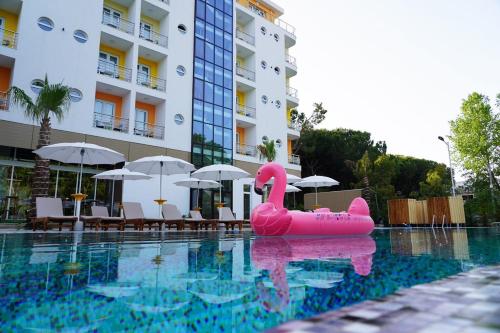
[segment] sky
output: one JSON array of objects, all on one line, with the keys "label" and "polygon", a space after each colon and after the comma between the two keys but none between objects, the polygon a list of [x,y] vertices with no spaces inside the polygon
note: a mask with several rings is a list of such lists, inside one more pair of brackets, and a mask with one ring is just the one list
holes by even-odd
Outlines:
[{"label": "sky", "polygon": [[458,117],[462,100],[475,90],[492,98],[500,91],[500,0],[274,0],[286,10],[282,19],[296,27],[297,43],[289,52],[297,58],[298,75],[292,79],[291,85],[298,89],[300,101],[299,111],[310,113],[314,102],[321,102],[328,111],[327,118],[320,127],[330,129],[341,127],[371,132],[374,140],[386,140],[389,153],[420,157],[448,164],[448,156],[445,144],[437,140],[437,136],[449,134],[449,121]]}]

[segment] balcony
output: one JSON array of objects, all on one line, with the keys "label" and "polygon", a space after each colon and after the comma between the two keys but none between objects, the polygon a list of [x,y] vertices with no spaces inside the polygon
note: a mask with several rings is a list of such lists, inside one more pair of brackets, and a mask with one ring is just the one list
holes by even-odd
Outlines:
[{"label": "balcony", "polygon": [[298,165],[300,165],[300,156],[292,154],[289,154],[288,156],[288,160],[289,164]]},{"label": "balcony", "polygon": [[94,127],[118,132],[127,133],[129,126],[129,120],[125,118],[121,118],[110,115],[105,114],[96,112],[94,112]]},{"label": "balcony", "polygon": [[302,128],[300,124],[292,122],[288,122],[288,128],[293,130],[298,131],[300,132]]},{"label": "balcony", "polygon": [[14,49],[18,48],[17,47],[17,42],[18,34],[15,32],[8,30],[4,29],[0,29],[0,36],[2,36],[1,40],[1,44],[2,46]]},{"label": "balcony", "polygon": [[255,81],[255,72],[252,71],[248,69],[244,68],[237,64],[236,69],[236,74],[241,77],[242,77],[251,81]]},{"label": "balcony", "polygon": [[114,16],[110,13],[106,11],[106,9],[103,10],[102,24],[103,24],[129,34],[133,35],[134,33],[134,23],[120,17]]},{"label": "balcony", "polygon": [[251,45],[255,45],[255,37],[237,28],[236,31],[236,38],[237,38]]},{"label": "balcony", "polygon": [[296,59],[296,58],[288,54],[286,54],[286,59],[285,59],[287,63],[291,65],[296,67],[297,66]]},{"label": "balcony", "polygon": [[249,107],[244,105],[238,104],[237,107],[237,114],[255,119],[256,117],[256,109],[252,107]]},{"label": "balcony", "polygon": [[296,37],[296,28],[293,26],[282,20],[278,18],[276,18],[274,23],[283,29],[288,33],[294,37]]},{"label": "balcony", "polygon": [[142,28],[140,31],[139,37],[142,39],[166,48],[167,46],[168,48],[168,38],[165,36],[155,31]]},{"label": "balcony", "polygon": [[287,85],[286,92],[287,96],[294,97],[292,98],[297,98],[298,100],[298,90],[292,87],[288,86]]},{"label": "balcony", "polygon": [[0,111],[7,111],[9,110],[10,102],[9,94],[6,92],[0,92]]},{"label": "balcony", "polygon": [[257,150],[255,146],[253,146],[242,144],[237,144],[236,147],[236,154],[254,157],[258,156],[257,155]]},{"label": "balcony", "polygon": [[131,82],[132,70],[128,68],[115,64],[115,63],[99,59],[98,64],[97,73],[107,76],[111,77],[128,82]]},{"label": "balcony", "polygon": [[138,73],[137,78],[137,83],[138,85],[147,87],[151,89],[158,90],[164,92],[166,91],[166,80],[152,76],[142,73]]},{"label": "balcony", "polygon": [[135,124],[134,131],[134,135],[135,135],[162,140],[164,137],[165,127],[163,126],[136,121]]}]

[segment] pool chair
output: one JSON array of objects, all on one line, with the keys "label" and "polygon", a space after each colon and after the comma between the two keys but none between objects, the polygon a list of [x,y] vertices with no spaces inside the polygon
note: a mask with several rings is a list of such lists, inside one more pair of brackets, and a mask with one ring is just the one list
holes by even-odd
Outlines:
[{"label": "pool chair", "polygon": [[190,213],[191,219],[187,219],[186,221],[189,222],[190,220],[199,221],[199,225],[202,230],[205,226],[206,231],[210,225],[212,231],[213,230],[217,230],[218,220],[214,219],[207,219],[203,218],[200,211],[195,210],[191,210]]},{"label": "pool chair", "polygon": [[234,230],[235,226],[237,225],[240,231],[242,231],[243,225],[244,220],[237,220],[229,207],[220,207],[222,208],[218,208],[219,216],[219,218],[218,222],[221,223],[225,224],[226,229],[230,230],[228,229]]},{"label": "pool chair", "polygon": [[80,216],[84,223],[84,231],[87,226],[95,227],[96,232],[100,228],[107,231],[110,226],[115,225],[118,230],[124,230],[124,219],[120,217],[110,217],[108,211],[107,207],[101,206],[91,206],[92,216]]},{"label": "pool chair", "polygon": [[59,225],[59,231],[63,230],[62,229],[62,224],[69,223],[72,231],[77,220],[77,216],[64,216],[63,211],[62,201],[60,198],[56,198],[36,197],[36,217],[31,217],[31,222],[33,231],[35,231],[37,224],[41,224],[44,231],[46,231],[50,222],[55,223]]},{"label": "pool chair", "polygon": [[[183,219],[182,215],[176,206],[172,204],[164,204],[162,207],[162,214],[164,219],[163,222],[168,228],[169,230],[172,225],[176,226],[177,230],[184,230],[185,222],[184,217]],[[191,224],[191,229],[194,230],[192,222]]]},{"label": "pool chair", "polygon": [[147,224],[150,230],[154,224],[157,224],[160,231],[162,229],[163,219],[157,219],[145,218],[144,215],[141,204],[137,202],[122,202],[124,217],[123,231],[127,225],[133,225],[134,229],[142,231],[144,229],[144,225]]}]

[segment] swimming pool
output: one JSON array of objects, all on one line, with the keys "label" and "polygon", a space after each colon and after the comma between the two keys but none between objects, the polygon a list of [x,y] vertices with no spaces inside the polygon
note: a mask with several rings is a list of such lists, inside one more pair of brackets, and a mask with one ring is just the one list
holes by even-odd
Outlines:
[{"label": "swimming pool", "polygon": [[0,318],[3,332],[36,331],[83,332],[258,332],[293,319],[305,318],[332,309],[393,293],[399,288],[435,280],[476,267],[500,262],[500,237],[496,229],[375,230],[370,238],[256,238],[250,234],[186,233],[90,233],[0,234]]}]

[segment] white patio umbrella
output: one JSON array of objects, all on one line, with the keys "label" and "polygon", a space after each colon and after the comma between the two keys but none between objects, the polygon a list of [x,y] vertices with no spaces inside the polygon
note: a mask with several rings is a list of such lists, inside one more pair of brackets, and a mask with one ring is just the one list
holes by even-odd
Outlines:
[{"label": "white patio umbrella", "polygon": [[[93,176],[91,178],[107,180],[112,180],[112,189],[111,212],[111,217],[113,213],[114,204],[114,200],[115,182],[117,180],[125,181],[123,180],[145,180],[153,178],[148,175],[138,172],[133,172],[125,168],[120,169],[116,169],[103,172]],[[122,187],[122,199],[123,197],[123,185]]]},{"label": "white patio umbrella", "polygon": [[218,188],[222,185],[215,181],[209,180],[201,180],[197,178],[187,178],[189,179],[184,179],[174,182],[175,185],[194,189],[197,189],[196,204],[199,208],[199,190],[202,189],[209,189]]},{"label": "white patio umbrella", "polygon": [[[205,180],[212,180],[220,182],[224,180],[234,180],[250,176],[250,174],[243,170],[239,168],[235,167],[231,165],[221,164],[214,164],[200,169],[194,172],[192,175],[194,177]],[[219,196],[220,200],[219,204],[222,205],[222,184],[219,188]]]},{"label": "white patio umbrella", "polygon": [[292,185],[287,184],[286,187],[285,192],[288,193],[293,193],[294,207],[295,209],[296,205],[296,200],[295,193],[301,191],[300,189]]},{"label": "white patio umbrella", "polygon": [[125,167],[131,171],[140,172],[149,175],[160,175],[160,199],[155,200],[160,207],[160,217],[161,215],[161,206],[165,201],[162,197],[162,191],[163,175],[186,174],[195,170],[195,167],[190,163],[180,159],[168,156],[159,155],[157,156],[145,157],[129,163]]},{"label": "white patio umbrella", "polygon": [[339,182],[332,178],[323,176],[315,176],[317,175],[313,176],[307,177],[296,183],[294,183],[294,186],[299,187],[314,187],[315,189],[315,203],[316,207],[318,205],[317,200],[317,188],[320,187],[328,187],[332,186],[339,185]]},{"label": "white patio umbrella", "polygon": [[[113,165],[125,161],[125,158],[123,154],[102,146],[83,142],[76,142],[72,143],[61,143],[45,146],[34,151],[35,154],[44,159],[54,160],[65,163],[71,163],[80,164],[79,180],[78,181],[76,194],[81,195],[81,187],[83,172],[83,164],[90,165]],[[81,199],[76,198],[77,205],[75,213],[79,217]]]},{"label": "white patio umbrella", "polygon": [[[286,174],[287,185],[288,184],[293,184],[300,181],[301,179],[300,177],[290,174]],[[274,177],[270,179],[266,184],[270,185],[274,184]]]}]

